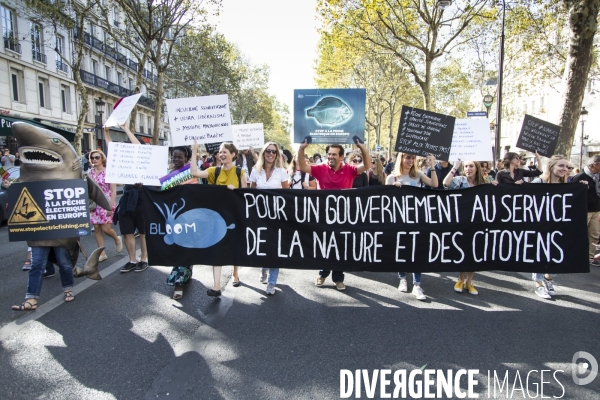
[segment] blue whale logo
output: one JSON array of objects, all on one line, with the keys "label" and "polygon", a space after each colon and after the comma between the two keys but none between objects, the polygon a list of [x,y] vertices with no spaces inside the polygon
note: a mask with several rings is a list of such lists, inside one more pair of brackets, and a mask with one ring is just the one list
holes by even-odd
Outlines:
[{"label": "blue whale logo", "polygon": [[219,242],[226,234],[228,229],[235,229],[235,223],[227,226],[225,221],[220,214],[212,210],[204,208],[193,209],[179,215],[177,214],[185,207],[185,201],[182,197],[183,204],[179,209],[175,211],[176,203],[174,203],[170,209],[164,202],[165,213],[157,203],[154,203],[165,219],[165,227],[166,233],[164,237],[165,243],[169,245],[176,244],[182,247],[191,248],[207,248],[212,246]]}]

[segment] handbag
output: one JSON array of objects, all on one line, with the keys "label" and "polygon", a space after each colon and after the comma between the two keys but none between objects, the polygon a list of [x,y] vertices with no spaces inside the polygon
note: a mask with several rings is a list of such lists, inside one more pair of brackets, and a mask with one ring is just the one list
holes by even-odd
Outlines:
[{"label": "handbag", "polygon": [[97,205],[93,200],[89,200],[88,207],[89,205],[89,211],[92,212],[96,209]]}]

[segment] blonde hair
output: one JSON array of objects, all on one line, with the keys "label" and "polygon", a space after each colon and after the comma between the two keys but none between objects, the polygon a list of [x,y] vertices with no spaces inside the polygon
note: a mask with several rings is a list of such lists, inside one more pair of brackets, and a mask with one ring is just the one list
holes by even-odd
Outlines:
[{"label": "blonde hair", "polygon": [[260,151],[258,159],[254,167],[255,170],[260,174],[263,169],[263,165],[265,162],[264,157],[264,153],[267,148],[272,145],[276,147],[276,157],[274,163],[274,168],[284,168],[282,158],[281,152],[278,145],[274,142],[267,142]]},{"label": "blonde hair", "polygon": [[415,157],[415,161],[409,171],[409,177],[413,179],[419,177],[419,172],[417,168],[416,156],[410,154],[399,152],[397,154],[393,174],[396,178],[402,176],[402,163],[405,156],[411,156]]},{"label": "blonde hair", "polygon": [[[568,160],[565,155],[559,154],[551,156],[545,168],[541,178],[544,183],[551,183],[552,171],[553,167],[561,160],[566,160],[568,165]],[[562,177],[558,177],[559,183],[567,183],[567,173]]]},{"label": "blonde hair", "polygon": [[104,167],[106,167],[107,159],[105,155],[102,150],[94,150],[89,153],[89,161],[91,165],[91,160],[92,156],[94,153],[98,153],[101,157],[101,160]]}]

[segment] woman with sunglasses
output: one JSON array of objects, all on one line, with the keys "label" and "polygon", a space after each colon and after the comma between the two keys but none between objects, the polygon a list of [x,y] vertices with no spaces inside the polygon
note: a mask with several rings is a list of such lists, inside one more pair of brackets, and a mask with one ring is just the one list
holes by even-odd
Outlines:
[{"label": "woman with sunglasses", "polygon": [[541,160],[540,156],[536,151],[535,155],[537,162],[537,166],[535,170],[523,169],[521,167],[521,159],[518,153],[508,152],[504,155],[503,164],[504,169],[496,174],[496,181],[501,184],[503,183],[520,184],[524,182],[523,178],[532,178],[537,177],[542,174],[541,167]]},{"label": "woman with sunglasses", "polygon": [[[104,247],[104,233],[115,241],[116,250],[119,254],[123,249],[123,242],[121,237],[117,235],[111,226],[112,220],[112,216],[116,207],[116,184],[112,183],[106,183],[105,179],[106,171],[106,157],[101,150],[94,150],[89,154],[90,163],[92,167],[87,175],[96,182],[112,205],[112,211],[105,210],[100,207],[96,207],[90,214],[90,221],[94,226],[94,232],[97,243],[99,247]],[[99,259],[100,262],[105,261],[108,257],[104,250]]]},{"label": "woman with sunglasses", "polygon": [[369,186],[385,185],[386,177],[383,165],[381,161],[376,157],[371,157],[371,167],[368,174],[369,180]]},{"label": "woman with sunglasses", "polygon": [[[553,155],[549,160],[542,176],[535,179],[531,182],[533,183],[562,184],[567,183],[567,178],[569,174],[569,162],[565,156],[561,155]],[[551,296],[555,295],[555,289],[553,283],[553,277],[557,274],[532,273],[532,279],[536,284],[535,293],[540,297],[544,299],[551,299]]]},{"label": "woman with sunglasses", "polygon": [[[225,142],[221,143],[217,157],[220,163],[220,169],[217,176],[217,167],[213,166],[203,171],[198,170],[196,162],[198,150],[198,145],[196,141],[192,147],[192,155],[190,161],[190,171],[191,175],[199,178],[207,179],[209,185],[210,184],[225,186],[231,190],[247,187],[247,179],[244,170],[240,167],[236,167],[234,164],[238,154],[238,150],[236,146],[229,142]],[[221,297],[221,280],[222,266],[213,266],[213,271],[214,283],[213,288],[207,291],[207,295],[213,297]],[[233,266],[233,286],[238,288],[241,284],[238,274],[239,266]]]},{"label": "woman with sunglasses", "polygon": [[[251,188],[264,189],[289,189],[288,175],[287,171],[284,167],[282,156],[279,148],[277,144],[273,142],[267,142],[260,151],[257,161],[250,175]],[[263,283],[267,282],[266,295],[275,295],[275,289],[279,273],[279,268],[262,268],[260,280]],[[266,272],[269,271],[268,278]]]},{"label": "woman with sunglasses", "polygon": [[[397,187],[407,186],[420,187],[422,183],[430,187],[438,187],[438,178],[436,173],[432,174],[431,178],[417,168],[415,155],[400,152],[397,154],[395,166],[392,174],[387,177],[386,181],[386,185],[393,185]],[[416,271],[413,275],[413,286],[412,293],[419,301],[425,301],[426,297],[421,287],[421,273]],[[400,279],[399,292],[407,292],[408,287],[406,277],[406,272],[397,272]],[[435,165],[436,161],[434,156],[430,154],[427,157],[429,165]]]},{"label": "woman with sunglasses", "polygon": [[[367,173],[365,171],[360,174],[354,178],[353,184],[352,188],[369,187],[369,181]],[[361,150],[357,151],[354,151],[349,155],[350,165],[357,167],[363,162]]]}]

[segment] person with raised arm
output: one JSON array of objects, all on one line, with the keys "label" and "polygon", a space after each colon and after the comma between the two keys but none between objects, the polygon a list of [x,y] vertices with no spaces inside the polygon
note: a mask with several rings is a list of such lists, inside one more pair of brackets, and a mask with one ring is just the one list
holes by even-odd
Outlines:
[{"label": "person with raised arm", "polygon": [[[393,172],[386,178],[386,185],[393,185],[397,187],[408,186],[421,187],[422,183],[430,187],[434,188],[438,186],[438,180],[437,173],[433,173],[431,178],[417,168],[415,155],[399,152],[396,157],[396,162]],[[413,286],[412,293],[419,301],[425,301],[426,297],[421,287],[421,273],[416,271],[413,275]],[[406,277],[406,272],[398,272],[398,276],[400,280],[398,291],[402,292],[407,292],[408,287]],[[430,154],[427,157],[429,165],[435,165],[436,161],[434,155]]]},{"label": "person with raised arm", "polygon": [[[113,219],[115,224],[119,223],[121,234],[124,236],[125,246],[130,260],[120,269],[120,273],[126,273],[132,271],[141,272],[148,268],[148,256],[145,235],[145,230],[144,207],[141,195],[142,186],[141,182],[134,185],[125,185],[123,193],[116,210]],[[132,144],[142,145],[140,142],[124,123],[121,127],[126,134]],[[139,263],[137,260],[135,234],[136,228],[139,233],[141,256]],[[109,132],[110,127],[105,127],[104,132],[107,145],[112,142]]]},{"label": "person with raised arm", "polygon": [[[306,139],[300,146],[297,157],[299,166],[299,170],[312,175],[319,183],[320,189],[325,190],[348,189],[352,188],[355,177],[363,173],[370,167],[371,163],[370,155],[368,150],[357,137],[354,141],[361,151],[362,155],[362,163],[357,165],[349,165],[343,162],[344,156],[344,150],[343,146],[336,144],[327,146],[326,149],[327,162],[317,165],[308,165],[305,158],[305,150],[309,143]],[[344,277],[343,271],[333,271],[332,279],[338,290],[345,290]],[[316,282],[316,286],[321,287],[324,283],[327,277],[332,271],[328,270],[321,270]]]},{"label": "person with raised arm", "polygon": [[496,181],[501,184],[506,183],[520,184],[524,183],[523,178],[534,178],[542,174],[541,167],[541,162],[540,155],[536,152],[535,154],[537,162],[537,167],[533,170],[520,168],[521,164],[521,158],[519,154],[512,152],[507,152],[504,157],[503,164],[504,169],[500,171],[496,174]]},{"label": "person with raised arm", "polygon": [[[489,182],[485,179],[483,170],[479,162],[473,161],[465,161],[463,165],[463,170],[462,175],[456,176],[457,171],[460,167],[462,162],[459,158],[453,167],[443,180],[443,184],[444,188],[449,190],[464,189],[484,184],[491,183],[497,184],[497,181]],[[472,295],[477,295],[478,293],[472,282],[473,277],[475,272],[459,272],[459,277],[453,289],[458,293],[462,293],[464,288]]]},{"label": "person with raised arm", "polygon": [[[248,187],[245,172],[240,166],[234,166],[234,161],[238,153],[237,149],[232,143],[224,142],[220,145],[219,154],[219,158],[223,166],[215,167],[210,167],[205,170],[198,170],[196,163],[198,148],[196,140],[192,148],[192,154],[190,162],[190,174],[199,178],[207,179],[208,184],[227,186],[231,190]],[[222,266],[213,266],[214,283],[213,288],[207,291],[207,296],[217,297],[221,296],[221,276]],[[241,284],[238,273],[239,266],[233,266],[233,286],[238,288]]]}]

